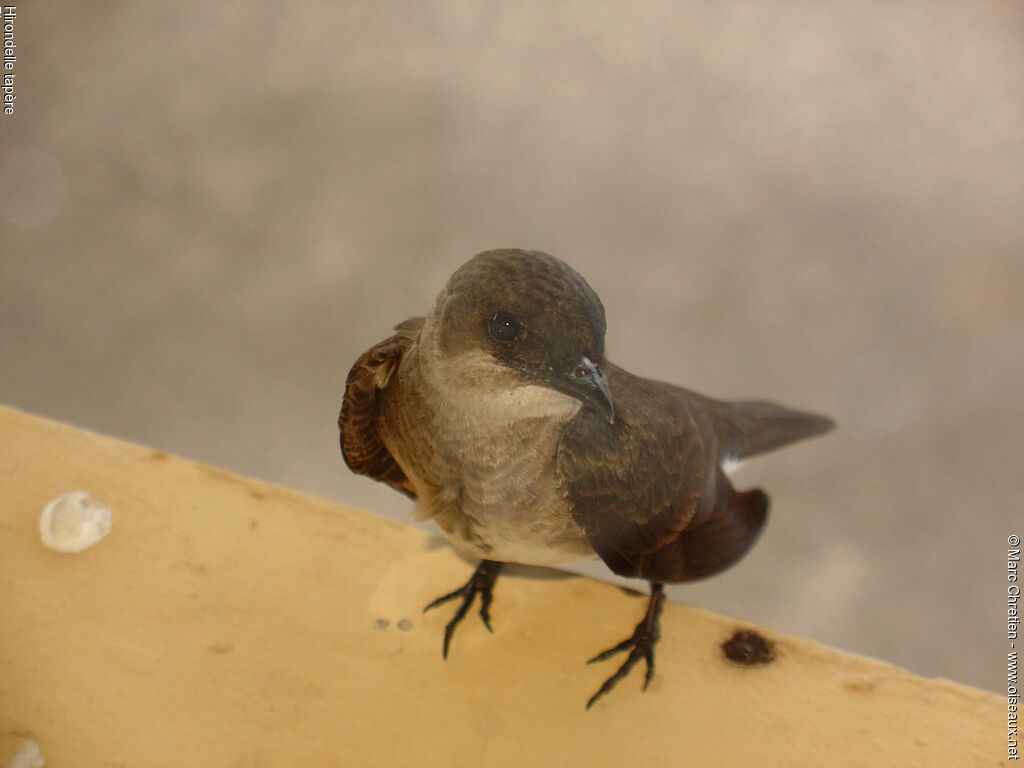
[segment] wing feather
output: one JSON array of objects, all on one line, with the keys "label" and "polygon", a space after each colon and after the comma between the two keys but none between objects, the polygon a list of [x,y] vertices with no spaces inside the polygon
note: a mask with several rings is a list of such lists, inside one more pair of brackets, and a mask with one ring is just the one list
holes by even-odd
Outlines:
[{"label": "wing feather", "polygon": [[590,409],[581,409],[563,434],[556,459],[556,472],[569,499],[574,518],[600,557],[617,574],[660,582],[688,581],[716,574],[740,558],[756,538],[767,517],[768,498],[761,490],[737,493],[718,465],[724,449],[716,425],[717,411],[707,407],[707,399],[677,387],[635,377],[613,366],[608,366],[609,386],[614,396],[616,422],[610,425]]},{"label": "wing feather", "polygon": [[379,433],[380,397],[405,353],[417,339],[423,324],[423,318],[413,318],[397,326],[395,334],[371,348],[356,361],[349,373],[339,420],[341,450],[346,463],[353,472],[366,475],[388,484],[412,498],[416,498],[413,486],[388,450]]}]

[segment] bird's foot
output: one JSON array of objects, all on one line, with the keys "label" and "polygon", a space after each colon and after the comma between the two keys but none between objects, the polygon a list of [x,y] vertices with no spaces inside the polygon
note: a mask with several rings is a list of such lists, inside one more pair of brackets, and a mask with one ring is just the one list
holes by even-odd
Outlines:
[{"label": "bird's foot", "polygon": [[602,696],[607,693],[624,677],[641,658],[645,659],[646,669],[643,687],[645,691],[654,673],[654,647],[660,636],[659,618],[664,600],[663,584],[653,583],[647,611],[643,620],[637,625],[633,635],[617,645],[602,652],[589,660],[588,664],[605,660],[618,653],[628,650],[629,654],[625,661],[613,675],[606,680],[586,704],[587,710]]},{"label": "bird's foot", "polygon": [[493,632],[489,619],[489,610],[492,599],[492,589],[503,563],[495,561],[483,560],[466,583],[459,588],[434,600],[424,608],[424,612],[461,596],[462,601],[454,616],[446,625],[443,646],[443,658],[447,657],[452,636],[456,627],[461,621],[471,606],[476,595],[479,594],[481,599],[479,614],[488,631]]}]

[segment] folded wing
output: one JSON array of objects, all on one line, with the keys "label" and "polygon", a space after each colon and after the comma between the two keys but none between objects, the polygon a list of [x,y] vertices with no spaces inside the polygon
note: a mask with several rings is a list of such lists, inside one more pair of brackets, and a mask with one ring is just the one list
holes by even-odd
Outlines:
[{"label": "folded wing", "polygon": [[556,460],[556,472],[570,501],[573,516],[595,550],[616,574],[659,582],[688,581],[714,575],[736,562],[754,543],[767,518],[769,499],[762,490],[736,491],[720,466],[722,459],[751,456],[821,432],[831,427],[831,421],[762,402],[722,403],[674,386],[642,379],[610,365],[608,373],[616,411],[616,422],[610,425],[589,409],[581,409],[564,433]]},{"label": "folded wing", "polygon": [[413,318],[397,326],[395,334],[371,348],[356,361],[349,373],[339,421],[341,450],[346,463],[353,472],[366,475],[385,483],[415,499],[415,493],[412,485],[386,447],[379,434],[380,397],[406,351],[415,341],[423,324],[423,318]]}]

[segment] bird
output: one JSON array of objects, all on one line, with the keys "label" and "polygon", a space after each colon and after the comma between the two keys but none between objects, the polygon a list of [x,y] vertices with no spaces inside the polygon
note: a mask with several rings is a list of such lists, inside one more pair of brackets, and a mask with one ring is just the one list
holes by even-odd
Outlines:
[{"label": "bird", "polygon": [[652,679],[666,584],[712,577],[742,558],[766,523],[770,499],[762,489],[735,490],[725,466],[828,431],[835,425],[830,418],[758,400],[724,401],[630,373],[607,360],[604,346],[606,322],[602,301],[584,278],[565,262],[543,252],[508,248],[481,252],[455,271],[426,314],[397,324],[393,334],[359,356],[348,374],[338,423],[343,460],[352,471],[385,483],[415,501],[414,518],[432,520],[454,547],[481,561],[467,583],[431,602],[424,611],[458,600],[458,607],[445,628],[441,655],[447,658],[454,631],[479,596],[479,616],[488,631],[494,586],[504,563],[553,566],[597,556],[616,574],[650,582],[646,613],[628,638],[589,659],[596,663],[626,652],[625,660],[587,701],[587,709],[613,688],[641,659],[645,662],[644,691]]}]

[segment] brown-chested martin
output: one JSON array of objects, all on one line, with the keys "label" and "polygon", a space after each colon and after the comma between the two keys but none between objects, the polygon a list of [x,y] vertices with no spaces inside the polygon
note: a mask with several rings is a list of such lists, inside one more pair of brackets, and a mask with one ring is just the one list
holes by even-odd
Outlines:
[{"label": "brown-chested martin", "polygon": [[645,689],[651,677],[665,584],[712,576],[736,562],[754,542],[767,517],[768,498],[762,490],[736,491],[721,467],[725,461],[745,459],[824,432],[833,426],[831,419],[760,401],[722,402],[675,386],[634,376],[605,360],[605,312],[597,295],[578,273],[561,261],[544,253],[505,249],[480,253],[455,272],[425,318],[410,319],[397,326],[393,335],[361,355],[349,373],[339,423],[344,460],[353,471],[384,482],[415,499],[418,517],[432,519],[457,548],[483,561],[465,586],[432,602],[429,607],[460,597],[460,606],[445,630],[443,652],[446,657],[454,629],[480,594],[480,615],[488,629],[492,589],[503,562],[550,566],[598,555],[617,574],[651,582],[648,610],[631,637],[595,657],[592,662],[629,650],[627,659],[588,701],[588,707],[643,658],[646,664]]}]

